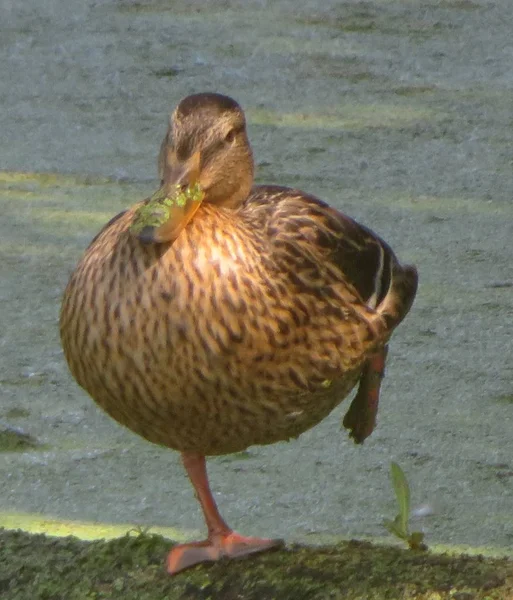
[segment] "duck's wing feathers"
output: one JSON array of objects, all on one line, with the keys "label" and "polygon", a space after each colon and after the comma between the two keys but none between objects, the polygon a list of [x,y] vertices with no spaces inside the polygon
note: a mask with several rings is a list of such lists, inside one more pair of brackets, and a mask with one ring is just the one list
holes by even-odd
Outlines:
[{"label": "duck's wing feathers", "polygon": [[293,189],[277,186],[256,186],[246,201],[245,209],[258,221],[258,226],[267,232],[275,258],[294,262],[296,276],[307,284],[315,287],[316,282],[320,285],[336,280],[345,284],[348,290],[348,300],[356,309],[361,308],[366,315],[368,309],[380,313],[385,321],[389,335],[405,316],[411,307],[417,289],[417,272],[413,266],[401,266],[390,246],[372,231],[315,197]]}]

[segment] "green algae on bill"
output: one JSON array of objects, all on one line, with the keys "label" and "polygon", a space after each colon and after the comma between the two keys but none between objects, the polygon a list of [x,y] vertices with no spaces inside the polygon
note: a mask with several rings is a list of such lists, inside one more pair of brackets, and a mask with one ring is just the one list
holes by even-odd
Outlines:
[{"label": "green algae on bill", "polygon": [[174,240],[199,207],[204,197],[204,194],[199,184],[195,184],[184,188],[178,184],[171,186],[163,186],[146,202],[137,209],[130,229],[131,233],[144,243],[156,243]]}]

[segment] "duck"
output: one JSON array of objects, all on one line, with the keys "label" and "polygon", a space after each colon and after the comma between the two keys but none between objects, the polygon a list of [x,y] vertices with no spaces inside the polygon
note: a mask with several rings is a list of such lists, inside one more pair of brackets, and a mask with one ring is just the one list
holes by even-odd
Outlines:
[{"label": "duck", "polygon": [[372,231],[315,196],[289,187],[254,184],[254,163],[243,110],[235,100],[219,93],[197,93],[182,99],[170,117],[168,130],[161,144],[158,163],[160,186],[155,194],[115,216],[96,234],[72,273],[64,293],[60,315],[60,334],[65,358],[74,379],[110,417],[150,442],[178,451],[203,513],[208,533],[205,540],[172,546],[166,561],[167,571],[172,575],[199,563],[239,557],[282,547],[284,540],[244,536],[233,530],[222,517],[211,492],[205,458],[243,451],[251,446],[291,440],[319,423],[358,386],[343,422],[353,440],[360,445],[374,429],[389,339],[411,308],[417,289],[418,275],[415,266],[401,264],[388,244]]}]

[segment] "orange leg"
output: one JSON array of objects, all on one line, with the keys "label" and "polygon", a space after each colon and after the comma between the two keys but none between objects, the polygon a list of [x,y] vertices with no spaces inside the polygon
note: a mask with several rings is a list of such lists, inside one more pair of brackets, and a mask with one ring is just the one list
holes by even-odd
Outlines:
[{"label": "orange leg", "polygon": [[203,511],[208,530],[207,540],[177,545],[172,548],[167,558],[167,571],[173,575],[198,563],[218,560],[224,557],[235,558],[283,546],[284,542],[281,540],[242,536],[232,530],[221,517],[209,487],[205,457],[194,453],[182,453],[182,460]]},{"label": "orange leg", "polygon": [[344,427],[350,431],[349,435],[354,439],[355,443],[360,444],[371,434],[375,426],[378,407],[381,381],[384,375],[385,363],[389,347],[385,346],[367,359],[362,371],[358,391],[351,404],[349,409],[344,418],[343,423]]}]

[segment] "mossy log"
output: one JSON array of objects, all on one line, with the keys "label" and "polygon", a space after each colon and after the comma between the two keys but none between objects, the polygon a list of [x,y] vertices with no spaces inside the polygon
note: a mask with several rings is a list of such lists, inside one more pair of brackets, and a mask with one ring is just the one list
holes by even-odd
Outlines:
[{"label": "mossy log", "polygon": [[285,549],[237,561],[223,561],[215,564],[198,566],[172,578],[165,573],[164,558],[173,543],[159,536],[144,534],[124,537],[109,541],[83,541],[73,537],[57,538],[0,529],[0,597],[4,600],[89,600],[94,599],[153,600],[240,599],[319,600],[323,599],[374,600],[513,600],[513,562],[507,559],[487,558],[480,556],[452,556],[373,545],[367,542],[352,541],[321,547],[291,546]]}]

